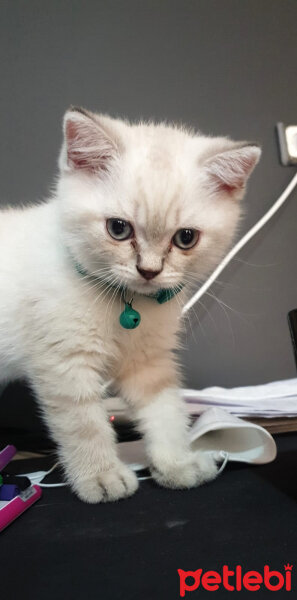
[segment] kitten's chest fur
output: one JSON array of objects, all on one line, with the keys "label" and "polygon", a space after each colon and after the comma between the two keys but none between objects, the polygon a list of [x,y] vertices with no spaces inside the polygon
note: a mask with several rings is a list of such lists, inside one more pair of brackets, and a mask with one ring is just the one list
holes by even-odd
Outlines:
[{"label": "kitten's chest fur", "polygon": [[85,348],[93,346],[98,349],[98,359],[107,375],[117,381],[133,370],[137,369],[153,360],[165,350],[176,347],[176,337],[179,327],[180,306],[173,300],[160,306],[154,298],[147,298],[136,295],[133,306],[140,313],[141,319],[140,325],[136,329],[126,330],[120,324],[119,318],[124,306],[123,300],[119,297],[113,297],[109,298],[105,299],[97,308],[92,307],[92,302],[89,310],[85,315],[86,336],[85,341]]}]

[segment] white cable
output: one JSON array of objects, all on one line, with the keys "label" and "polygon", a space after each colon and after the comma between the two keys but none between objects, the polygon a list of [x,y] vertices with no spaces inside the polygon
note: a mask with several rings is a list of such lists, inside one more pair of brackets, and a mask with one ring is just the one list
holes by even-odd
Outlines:
[{"label": "white cable", "polygon": [[244,235],[225,257],[203,285],[196,292],[184,306],[182,312],[185,313],[194,305],[209,288],[232,259],[251,238],[266,224],[279,209],[297,185],[297,173],[296,173],[282,194],[272,206],[256,224]]},{"label": "white cable", "polygon": [[222,473],[226,466],[229,459],[229,455],[228,452],[222,451],[220,451],[220,455],[223,460],[221,465],[217,473],[218,475]]},{"label": "white cable", "polygon": [[38,485],[43,488],[51,488],[64,487],[68,484],[64,483],[59,483],[49,484],[39,483]]},{"label": "white cable", "polygon": [[51,473],[55,470],[59,463],[57,462],[47,471],[41,471],[29,473],[22,474],[21,476],[27,477],[30,481],[32,485],[37,484],[41,487],[63,487],[67,485],[66,483],[62,483],[48,484],[41,483],[46,476]]}]

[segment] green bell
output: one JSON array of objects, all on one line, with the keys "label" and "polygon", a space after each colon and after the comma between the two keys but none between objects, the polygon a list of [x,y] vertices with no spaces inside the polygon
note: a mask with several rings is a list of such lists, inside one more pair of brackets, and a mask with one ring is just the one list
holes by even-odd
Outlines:
[{"label": "green bell", "polygon": [[120,315],[119,320],[122,327],[126,329],[135,329],[140,324],[141,318],[140,314],[132,308],[132,304],[126,303],[125,306],[124,310]]}]

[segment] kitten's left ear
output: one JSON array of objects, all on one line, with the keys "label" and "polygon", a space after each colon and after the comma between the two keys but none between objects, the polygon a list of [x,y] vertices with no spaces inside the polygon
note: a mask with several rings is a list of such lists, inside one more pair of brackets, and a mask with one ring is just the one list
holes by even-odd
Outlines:
[{"label": "kitten's left ear", "polygon": [[62,171],[71,172],[79,170],[88,173],[95,173],[99,174],[108,171],[113,160],[117,155],[119,149],[115,137],[106,124],[109,118],[94,114],[79,108],[72,107],[65,113],[63,126],[64,134],[64,142],[60,156],[59,165]]},{"label": "kitten's left ear", "polygon": [[221,151],[210,158],[208,158],[204,164],[205,171],[207,175],[208,183],[213,187],[213,191],[224,193],[234,196],[239,196],[243,194],[247,181],[253,170],[260,158],[261,154],[261,150],[259,146],[255,144],[244,144],[236,147],[226,149],[226,151]]}]

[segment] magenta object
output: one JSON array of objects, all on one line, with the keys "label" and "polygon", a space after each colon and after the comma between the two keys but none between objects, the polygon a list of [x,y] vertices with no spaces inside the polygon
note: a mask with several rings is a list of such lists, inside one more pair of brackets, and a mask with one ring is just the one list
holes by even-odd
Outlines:
[{"label": "magenta object", "polygon": [[20,494],[7,503],[1,508],[1,503],[0,506],[0,532],[4,529],[19,516],[40,498],[42,494],[41,488],[37,485],[32,485]]}]

